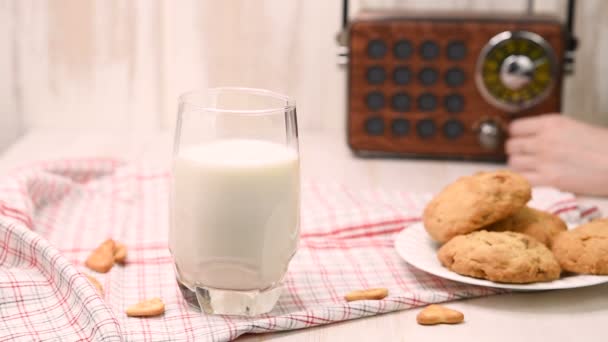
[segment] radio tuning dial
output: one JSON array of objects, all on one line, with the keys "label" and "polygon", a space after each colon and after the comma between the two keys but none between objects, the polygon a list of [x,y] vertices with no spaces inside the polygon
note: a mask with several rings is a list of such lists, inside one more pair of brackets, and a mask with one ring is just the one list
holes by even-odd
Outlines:
[{"label": "radio tuning dial", "polygon": [[478,127],[478,141],[482,147],[488,150],[496,150],[500,145],[503,139],[503,132],[500,126],[496,121],[488,119],[481,122]]},{"label": "radio tuning dial", "polygon": [[516,91],[528,85],[533,80],[535,69],[534,63],[530,57],[523,55],[512,55],[507,57],[500,67],[500,79],[502,82],[508,89]]},{"label": "radio tuning dial", "polygon": [[544,38],[535,33],[527,31],[504,31],[491,38],[481,51],[478,59],[475,78],[478,89],[485,100],[499,109],[509,113],[519,112],[531,108],[540,103],[548,97],[555,85],[558,78],[557,59],[556,53]]}]

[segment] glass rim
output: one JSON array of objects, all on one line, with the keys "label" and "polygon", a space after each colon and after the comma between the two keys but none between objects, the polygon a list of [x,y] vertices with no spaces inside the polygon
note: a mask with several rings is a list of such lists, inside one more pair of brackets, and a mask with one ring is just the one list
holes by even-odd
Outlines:
[{"label": "glass rim", "polygon": [[[259,115],[275,113],[281,111],[291,111],[295,109],[296,105],[295,100],[289,96],[265,89],[244,87],[233,87],[227,86],[225,87],[213,87],[202,90],[191,90],[181,94],[178,98],[179,104],[187,104],[200,110],[218,113],[240,114],[247,115]],[[188,99],[190,97],[201,94],[205,95],[212,94],[216,94],[225,91],[232,91],[264,96],[286,101],[286,105],[269,108],[259,109],[231,109],[215,108],[200,104]]]}]

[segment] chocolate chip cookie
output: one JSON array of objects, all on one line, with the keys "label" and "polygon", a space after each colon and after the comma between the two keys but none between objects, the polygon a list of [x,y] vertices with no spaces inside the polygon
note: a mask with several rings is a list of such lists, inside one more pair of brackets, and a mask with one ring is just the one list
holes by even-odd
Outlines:
[{"label": "chocolate chip cookie", "polygon": [[558,234],[567,230],[567,224],[557,216],[550,213],[525,206],[514,214],[504,219],[483,228],[489,231],[510,231],[522,233],[531,236],[550,248],[553,240]]},{"label": "chocolate chip cookie", "polygon": [[560,233],[553,241],[552,251],[563,269],[567,271],[575,273],[601,275],[608,275],[608,218],[596,220],[578,227],[570,231]]},{"label": "chocolate chip cookie", "polygon": [[561,271],[559,264],[549,249],[544,245],[528,235],[512,232],[490,232],[483,230],[455,237],[441,247],[438,252],[438,257],[443,266],[459,274],[476,278],[480,278],[503,283],[527,283],[547,281],[551,281],[559,278]]},{"label": "chocolate chip cookie", "polygon": [[423,212],[423,220],[425,228],[433,239],[442,243],[446,242],[455,236],[471,232],[503,219],[513,214],[523,207],[531,199],[531,187],[527,180],[514,172],[506,171],[496,171],[494,172],[480,172],[470,176],[462,177],[446,187],[433,199],[429,203]]}]

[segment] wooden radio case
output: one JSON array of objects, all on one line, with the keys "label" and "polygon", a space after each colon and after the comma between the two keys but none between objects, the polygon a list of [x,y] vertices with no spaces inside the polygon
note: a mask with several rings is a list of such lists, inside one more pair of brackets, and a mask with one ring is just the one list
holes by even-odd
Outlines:
[{"label": "wooden radio case", "polygon": [[348,98],[347,129],[348,143],[354,152],[361,155],[390,155],[441,158],[458,158],[484,160],[505,160],[504,141],[508,123],[515,118],[560,111],[562,74],[567,41],[566,29],[562,23],[552,18],[535,16],[478,16],[404,15],[382,12],[369,12],[361,14],[351,21],[348,32]]}]

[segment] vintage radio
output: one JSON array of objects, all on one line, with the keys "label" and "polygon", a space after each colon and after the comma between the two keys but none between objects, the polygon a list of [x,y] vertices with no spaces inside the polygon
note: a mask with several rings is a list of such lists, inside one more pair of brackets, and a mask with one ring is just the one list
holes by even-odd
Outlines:
[{"label": "vintage radio", "polygon": [[347,48],[348,91],[347,136],[351,150],[361,155],[394,155],[439,158],[459,158],[483,160],[505,160],[504,140],[508,123],[515,118],[560,111],[562,77],[572,64],[571,52],[575,49],[576,42],[571,33],[573,2],[568,3],[568,19],[566,25],[553,18],[530,15],[493,16],[483,15],[432,14],[383,12],[362,12],[350,21],[346,16],[348,4],[345,0],[343,18],[345,30],[341,36]]}]

